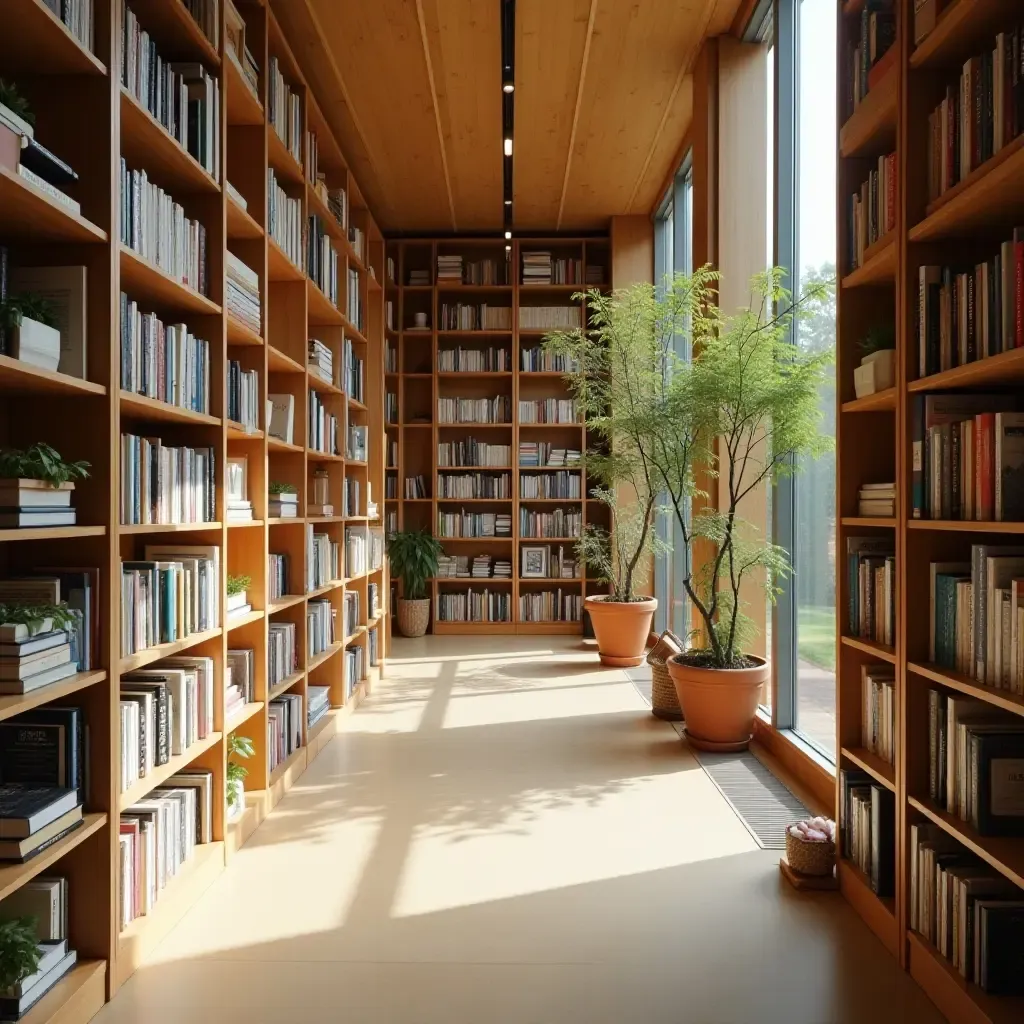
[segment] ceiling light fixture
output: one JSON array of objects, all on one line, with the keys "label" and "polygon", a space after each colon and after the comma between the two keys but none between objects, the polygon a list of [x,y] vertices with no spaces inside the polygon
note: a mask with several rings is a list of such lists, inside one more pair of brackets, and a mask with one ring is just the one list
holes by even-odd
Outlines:
[{"label": "ceiling light fixture", "polygon": [[511,156],[512,154],[513,141],[511,137],[506,137],[504,140],[504,156]]}]

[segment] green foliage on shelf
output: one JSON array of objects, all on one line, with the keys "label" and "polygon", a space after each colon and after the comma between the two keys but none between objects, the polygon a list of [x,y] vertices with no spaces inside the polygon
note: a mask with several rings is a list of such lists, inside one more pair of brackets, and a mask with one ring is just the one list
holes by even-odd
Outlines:
[{"label": "green foliage on shelf", "polygon": [[0,449],[0,479],[32,479],[45,481],[56,487],[66,482],[88,478],[90,462],[82,461],[71,463],[64,461],[58,452],[46,443],[36,443],[26,450],[12,449]]},{"label": "green foliage on shelf", "polygon": [[297,489],[296,485],[290,483],[277,481],[271,481],[268,486],[268,490],[269,494],[273,495],[297,493]]},{"label": "green foliage on shelf", "polygon": [[228,736],[228,759],[226,771],[227,795],[229,806],[238,807],[244,798],[243,782],[250,772],[245,766],[232,758],[248,759],[254,756],[255,750],[252,740],[248,737],[232,733]]},{"label": "green foliage on shelf", "polygon": [[34,127],[36,122],[35,114],[31,109],[29,102],[20,92],[14,83],[0,79],[0,104],[4,105],[12,112],[30,125]]},{"label": "green foliage on shelf", "polygon": [[428,581],[437,574],[439,557],[443,554],[443,546],[428,531],[400,531],[391,535],[387,543],[387,551],[393,573],[401,578],[403,585],[403,594],[405,600],[421,600],[426,598]]},{"label": "green foliage on shelf", "polygon": [[77,621],[74,613],[64,602],[58,605],[45,603],[41,604],[10,603],[0,602],[0,624],[19,624],[27,626],[30,634],[38,633],[47,619],[52,620],[55,629],[73,629]]},{"label": "green foliage on shelf", "polygon": [[0,306],[0,315],[6,327],[12,330],[21,326],[23,319],[33,320],[55,329],[58,325],[55,307],[51,301],[36,293],[21,293],[8,297]]},{"label": "green foliage on shelf", "polygon": [[862,356],[867,356],[879,351],[894,350],[896,346],[895,325],[890,323],[876,326],[869,329],[859,344]]},{"label": "green foliage on shelf", "polygon": [[227,577],[226,587],[228,596],[234,596],[248,590],[252,583],[252,579],[250,575],[233,575],[229,574]]},{"label": "green foliage on shelf", "polygon": [[38,970],[41,955],[37,936],[36,919],[29,917],[23,917],[0,922],[0,992],[7,992],[24,979]]}]

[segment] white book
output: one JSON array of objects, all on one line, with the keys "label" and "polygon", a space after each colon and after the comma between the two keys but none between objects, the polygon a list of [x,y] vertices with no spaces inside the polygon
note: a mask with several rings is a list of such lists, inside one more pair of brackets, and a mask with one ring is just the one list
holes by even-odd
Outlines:
[{"label": "white book", "polygon": [[10,285],[12,291],[37,293],[52,304],[56,318],[56,326],[60,333],[60,350],[58,371],[82,379],[87,378],[87,268],[83,266],[56,266],[52,267],[17,267],[12,270]]},{"label": "white book", "polygon": [[295,395],[287,393],[283,394],[273,394],[266,396],[270,407],[268,421],[270,434],[289,444],[293,443],[294,423]]},{"label": "white book", "polygon": [[80,204],[73,199],[22,164],[19,164],[18,173],[25,181],[77,215],[80,213]]}]

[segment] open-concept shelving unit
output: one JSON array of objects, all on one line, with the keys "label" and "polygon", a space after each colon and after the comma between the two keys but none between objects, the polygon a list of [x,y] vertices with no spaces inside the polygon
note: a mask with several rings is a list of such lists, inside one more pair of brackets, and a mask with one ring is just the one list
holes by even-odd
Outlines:
[{"label": "open-concept shelving unit", "polygon": [[[898,0],[895,60],[852,114],[843,100],[848,83],[847,50],[861,34],[863,3],[850,0],[839,4],[838,289],[838,371],[837,693],[839,769],[863,773],[894,796],[895,890],[880,896],[853,863],[841,857],[838,874],[844,896],[950,1020],[963,1024],[999,1024],[1024,1017],[1021,999],[990,994],[963,974],[916,926],[912,895],[917,879],[912,838],[929,825],[955,857],[971,855],[1024,892],[1024,839],[983,835],[930,797],[930,693],[978,700],[983,713],[1001,713],[1024,730],[1024,697],[930,662],[929,627],[933,610],[931,563],[971,563],[971,545],[1014,545],[1024,533],[1024,523],[919,515],[922,458],[914,452],[925,397],[1016,390],[1024,376],[1020,348],[1001,351],[923,373],[922,356],[933,337],[922,324],[929,297],[921,268],[946,265],[964,273],[991,259],[1021,220],[1024,157],[1019,136],[933,199],[929,190],[929,118],[951,86],[954,95],[966,61],[996,46],[996,34],[1020,27],[1021,6],[1013,0],[953,0],[942,8],[935,28],[915,46],[913,0]],[[850,603],[856,596],[847,570],[850,538],[883,539],[896,558],[893,644],[851,635]],[[895,228],[866,250],[858,267],[848,266],[850,198],[883,156],[895,152]],[[894,674],[895,763],[865,749],[862,737],[863,671],[887,664]],[[852,377],[862,355],[858,344],[870,329],[887,324],[896,330],[895,386],[857,399]],[[896,481],[895,518],[859,517],[858,492],[867,483]],[[837,806],[843,815],[842,788],[837,789]]]},{"label": "open-concept shelving unit", "polygon": [[[549,548],[551,566],[559,548],[567,559],[574,556],[575,531],[567,536],[532,537],[523,532],[521,516],[564,509],[578,514],[581,524],[609,525],[606,508],[593,498],[581,467],[521,466],[520,443],[536,442],[584,452],[588,442],[581,422],[523,423],[519,403],[571,397],[561,371],[523,369],[523,352],[538,349],[550,328],[524,326],[522,310],[537,307],[574,307],[584,318],[586,305],[572,296],[587,287],[610,287],[611,248],[608,237],[524,237],[509,241],[482,238],[408,239],[388,241],[385,319],[388,465],[386,511],[389,528],[432,531],[449,555],[511,560],[511,578],[438,578],[431,581],[431,630],[435,633],[580,633],[581,619],[561,613],[538,620],[522,615],[521,597],[548,592],[579,596],[607,591],[580,566],[575,579],[529,578],[523,575],[522,548]],[[510,614],[505,621],[452,621],[439,615],[439,599],[471,591],[510,594]],[[506,422],[439,422],[439,399],[491,399],[498,395],[510,400]],[[461,466],[439,464],[438,445],[472,440],[510,448],[511,457],[505,465]],[[479,513],[511,516],[511,529],[506,536],[445,536],[440,516]],[[444,479],[479,472],[488,477],[506,476],[511,488],[506,498],[441,497]],[[575,260],[576,284],[523,283],[523,255],[538,252],[550,253],[553,260]],[[444,310],[459,305],[501,307],[502,327],[445,330],[453,321],[443,319]],[[578,498],[522,497],[526,479],[562,471],[579,480]],[[505,353],[499,370],[438,369],[459,348],[471,354],[493,350]],[[461,257],[465,270],[463,279],[438,278],[439,259]],[[468,284],[469,267],[487,261],[493,266],[489,284]],[[425,494],[410,496],[405,482],[419,476],[425,484]]]},{"label": "open-concept shelving unit", "polygon": [[[0,697],[0,722],[41,706],[81,707],[88,729],[88,791],[83,825],[25,864],[0,863],[0,900],[42,872],[69,878],[69,941],[80,962],[23,1020],[71,1023],[89,1020],[188,909],[381,677],[388,639],[385,562],[347,572],[346,531],[379,531],[383,524],[369,516],[368,499],[384,505],[384,240],[270,6],[261,0],[236,3],[259,76],[252,90],[228,47],[225,5],[211,2],[217,29],[208,39],[182,0],[126,0],[128,6],[167,60],[199,63],[219,88],[219,168],[210,174],[121,84],[122,6],[119,0],[93,0],[94,50],[81,44],[42,0],[5,3],[0,36],[0,77],[17,84],[37,114],[36,137],[75,169],[81,180],[67,190],[82,207],[78,213],[0,166],[0,238],[14,266],[83,265],[87,270],[86,376],[78,377],[0,356],[0,446],[21,447],[45,440],[69,460],[88,459],[91,476],[75,489],[77,526],[0,530],[0,574],[6,578],[44,566],[96,567],[100,586],[94,668],[22,696]],[[119,813],[188,766],[213,772],[212,835],[167,885],[150,912],[119,928]],[[214,666],[213,730],[121,792],[120,677],[174,655],[209,656]],[[212,628],[122,656],[122,560],[140,559],[149,544],[211,545],[220,549],[220,619]],[[171,443],[212,448],[216,496],[212,522],[122,525],[120,494],[123,471],[120,437],[125,431]],[[200,413],[122,389],[120,293],[169,324],[181,322],[209,344],[209,409]],[[120,243],[119,164],[121,157],[171,194],[205,229],[207,286],[203,294]],[[337,256],[335,302],[268,236],[268,167],[300,207],[304,254],[309,215],[318,214]],[[268,764],[269,703],[285,693],[303,696],[301,742],[272,772]],[[341,424],[367,427],[366,457],[348,460],[344,430],[334,451],[317,451],[307,428],[311,393]],[[281,141],[267,114],[271,57],[299,101],[300,161]],[[236,254],[258,277],[262,328],[246,325],[227,308],[227,253]],[[225,801],[228,737],[236,732],[253,739],[243,813],[229,821]],[[258,375],[256,423],[247,427],[228,418],[229,362]],[[297,667],[271,688],[268,681],[268,630],[279,620],[296,624]],[[340,547],[340,574],[307,593],[307,531],[310,527]],[[225,716],[228,651],[254,650],[254,696]],[[229,518],[225,485],[228,459],[246,457],[251,521]],[[307,652],[307,608],[314,599],[327,600],[336,620],[331,642],[314,656]],[[270,436],[265,399],[270,393],[294,396],[294,437],[290,444]],[[315,133],[318,168],[328,189],[347,196],[343,225],[318,191],[309,158],[309,133]],[[298,517],[269,517],[270,482],[289,483],[297,493]],[[248,609],[233,618],[225,613],[227,575],[249,575]],[[329,686],[331,710],[311,729],[306,727],[305,699],[309,685]],[[321,380],[307,368],[307,342],[320,340],[333,355],[334,381]],[[288,594],[269,600],[268,555],[289,555]],[[346,389],[345,350],[364,364],[364,389],[358,396]],[[333,515],[306,515],[316,479],[333,507]],[[346,677],[346,649],[363,648],[363,675]],[[359,595],[359,614],[345,634],[346,595]],[[343,495],[350,480],[359,484],[359,507],[345,509]],[[377,585],[380,605],[370,616],[369,585]],[[378,660],[371,667],[367,647],[375,629]]]}]

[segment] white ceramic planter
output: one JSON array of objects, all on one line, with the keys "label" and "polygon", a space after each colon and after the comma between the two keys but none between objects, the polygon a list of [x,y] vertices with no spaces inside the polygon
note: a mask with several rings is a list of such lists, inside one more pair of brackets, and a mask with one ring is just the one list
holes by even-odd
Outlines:
[{"label": "white ceramic planter", "polygon": [[864,357],[860,366],[855,369],[854,374],[855,395],[858,399],[893,387],[895,382],[895,351],[891,349],[884,349]]},{"label": "white ceramic planter", "polygon": [[60,360],[61,335],[59,331],[42,323],[23,317],[20,325],[13,331],[12,346],[12,355],[20,360],[46,370],[56,371]]}]

